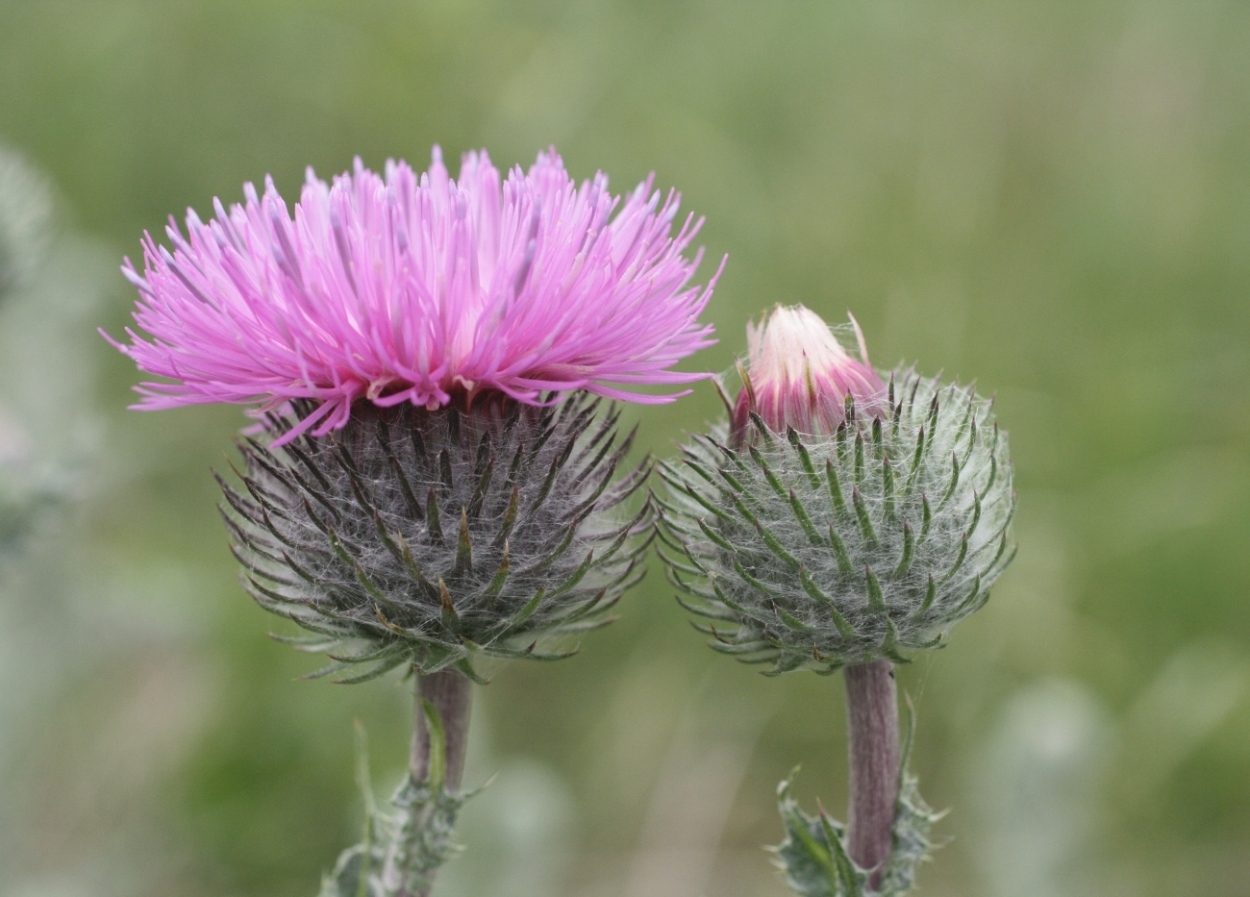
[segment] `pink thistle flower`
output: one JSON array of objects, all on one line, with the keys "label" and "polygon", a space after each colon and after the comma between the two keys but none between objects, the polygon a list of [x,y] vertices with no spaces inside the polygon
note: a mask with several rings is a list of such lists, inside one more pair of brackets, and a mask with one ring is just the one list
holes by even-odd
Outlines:
[{"label": "pink thistle flower", "polygon": [[853,358],[820,316],[801,305],[786,307],[778,305],[758,325],[747,324],[748,356],[741,390],[733,412],[733,433],[745,433],[751,411],[756,413],[772,429],[779,432],[791,427],[803,433],[833,434],[845,419],[845,402],[849,396],[869,413],[875,413],[885,390],[884,382],[870,364],[863,335],[853,317],[851,322],[858,344],[860,359]]},{"label": "pink thistle flower", "polygon": [[145,234],[143,276],[126,260],[122,273],[140,290],[134,319],[150,340],[128,328],[129,346],[109,339],[144,371],[173,382],[143,382],[137,408],[151,410],[214,402],[256,405],[258,414],[308,399],[316,408],[278,442],[286,442],[307,430],[321,436],[348,423],[353,403],[364,399],[382,408],[407,403],[432,409],[491,390],[528,404],[542,404],[547,393],[574,390],[645,403],[666,403],[682,393],[658,395],[633,392],[638,386],[683,384],[708,375],[672,371],[675,362],[712,343],[712,326],[698,322],[721,270],[703,287],[689,285],[703,254],[683,255],[703,223],[689,215],[673,234],[680,196],[672,191],[662,198],[649,177],[622,201],[609,193],[606,175],[575,185],[554,150],[540,154],[528,173],[516,167],[503,179],[484,152],[464,155],[459,180],[451,180],[436,146],[429,172],[418,175],[404,162],[388,161],[383,177],[357,164],[328,186],[310,171],[292,216],[269,178],[263,196],[245,184],[245,204],[226,208],[215,199],[215,217],[206,224],[189,209],[185,238],[172,218],[167,230],[172,252]]}]

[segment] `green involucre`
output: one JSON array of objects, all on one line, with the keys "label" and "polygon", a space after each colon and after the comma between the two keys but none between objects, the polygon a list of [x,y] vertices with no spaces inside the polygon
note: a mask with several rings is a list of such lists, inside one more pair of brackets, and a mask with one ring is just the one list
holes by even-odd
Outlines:
[{"label": "green involucre", "polygon": [[[406,405],[384,411],[365,405],[344,431],[321,438],[303,436],[276,450],[249,439],[241,447],[246,464],[242,490],[223,481],[226,519],[249,591],[261,606],[315,633],[306,638],[279,637],[305,650],[329,652],[333,663],[316,675],[344,675],[339,681],[364,681],[404,663],[426,674],[454,666],[475,679],[474,655],[555,660],[569,655],[542,646],[610,623],[607,612],[644,571],[641,565],[652,515],[649,501],[632,519],[621,519],[616,510],[646,479],[647,463],[612,482],[633,437],[616,444],[616,412],[597,418],[598,402],[574,396],[553,407],[537,408],[506,400],[479,405],[467,413],[450,407],[431,412]],[[289,419],[269,419],[275,434],[293,425]]]},{"label": "green involucre", "polygon": [[664,464],[659,471],[670,489],[661,504],[660,528],[670,580],[691,599],[681,603],[704,621],[694,625],[711,637],[710,647],[750,663],[769,664],[769,674],[807,667],[822,672],[883,657],[905,663],[905,651],[940,646],[950,627],[985,604],[990,586],[1015,555],[1010,526],[1015,504],[1007,440],[994,421],[990,404],[968,389],[903,370],[891,377],[887,406],[875,417],[849,407],[848,421],[832,436],[772,432],[757,418],[735,448],[724,425],[684,446],[682,464]]}]

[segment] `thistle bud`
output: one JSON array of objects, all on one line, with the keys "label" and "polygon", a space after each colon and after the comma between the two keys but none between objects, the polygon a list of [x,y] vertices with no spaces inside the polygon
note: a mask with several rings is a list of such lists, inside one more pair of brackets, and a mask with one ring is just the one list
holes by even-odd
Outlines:
[{"label": "thistle bud", "polygon": [[711,647],[748,662],[771,664],[770,674],[806,667],[822,672],[882,658],[905,663],[907,651],[940,646],[951,626],[985,604],[989,588],[1014,555],[1010,524],[1015,504],[1006,438],[993,419],[991,404],[966,387],[944,384],[904,367],[883,378],[869,366],[859,331],[860,361],[854,360],[816,314],[799,307],[775,310],[758,329],[749,329],[750,350],[731,427],[722,425],[684,447],[684,463],[661,469],[671,493],[661,520],[671,578],[692,600],[682,604],[709,622],[695,625],[712,637]]}]

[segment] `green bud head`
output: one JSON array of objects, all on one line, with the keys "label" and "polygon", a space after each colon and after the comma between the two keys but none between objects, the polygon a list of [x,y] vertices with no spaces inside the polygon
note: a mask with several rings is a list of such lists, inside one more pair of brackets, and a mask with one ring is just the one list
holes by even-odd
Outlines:
[{"label": "green bud head", "polygon": [[906,663],[908,651],[939,646],[952,626],[985,604],[991,586],[1015,554],[1010,528],[1015,502],[1006,436],[995,423],[990,403],[968,389],[900,369],[877,394],[838,396],[841,422],[831,432],[801,433],[791,427],[780,431],[752,412],[745,427],[721,426],[685,446],[683,462],[660,468],[669,489],[660,520],[670,578],[691,600],[682,602],[696,615],[713,648],[752,663],[768,664],[770,674],[808,667],[823,672],[880,658]]}]

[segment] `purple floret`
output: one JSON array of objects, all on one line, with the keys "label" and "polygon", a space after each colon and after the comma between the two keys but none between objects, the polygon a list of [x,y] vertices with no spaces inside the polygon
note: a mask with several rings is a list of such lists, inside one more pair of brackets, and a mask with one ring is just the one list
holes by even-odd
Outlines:
[{"label": "purple floret", "polygon": [[703,251],[683,255],[703,223],[688,215],[673,234],[680,197],[674,191],[662,197],[650,177],[623,200],[610,194],[603,173],[577,186],[553,149],[541,154],[527,173],[516,167],[503,180],[484,152],[464,155],[459,180],[451,180],[436,147],[429,172],[418,175],[404,162],[388,162],[382,177],[359,163],[329,186],[309,172],[293,217],[270,179],[262,196],[245,184],[245,204],[226,208],[217,200],[209,223],[188,210],[185,237],[172,219],[167,233],[173,252],[145,235],[143,275],[127,259],[122,271],[140,292],[134,319],[148,339],[128,328],[129,345],[113,342],[144,371],[173,382],[143,382],[137,408],[154,410],[211,401],[255,405],[263,412],[302,398],[319,404],[283,442],[308,429],[320,436],[345,425],[357,400],[389,407],[406,402],[432,409],[491,390],[534,405],[548,393],[580,389],[608,397],[647,403],[670,402],[677,394],[635,393],[634,387],[688,383],[707,375],[671,370],[679,360],[712,343],[712,326],[698,321],[720,271],[704,287],[691,283]]}]

